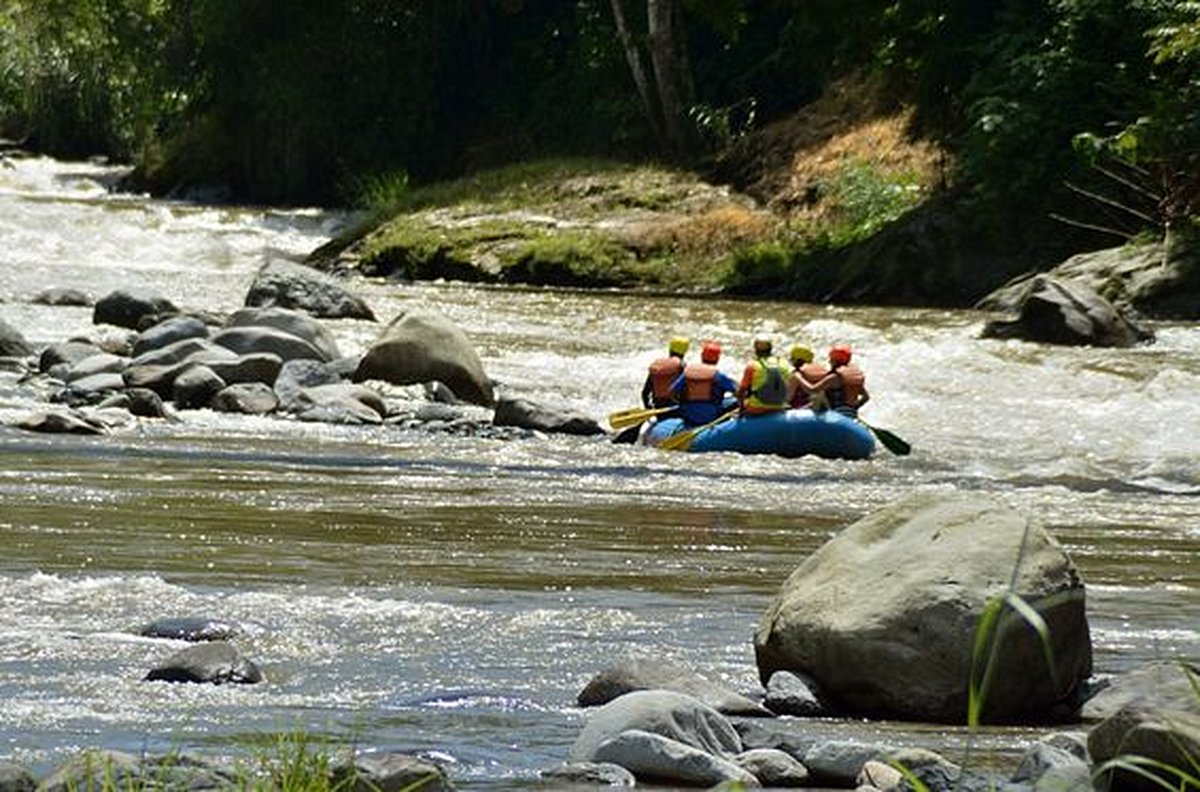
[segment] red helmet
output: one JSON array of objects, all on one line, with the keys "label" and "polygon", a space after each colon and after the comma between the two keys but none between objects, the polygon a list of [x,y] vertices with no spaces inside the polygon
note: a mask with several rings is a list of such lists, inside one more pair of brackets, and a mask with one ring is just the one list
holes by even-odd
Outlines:
[{"label": "red helmet", "polygon": [[851,361],[852,351],[850,345],[841,344],[831,346],[828,356],[830,363],[836,366],[846,365]]},{"label": "red helmet", "polygon": [[701,354],[701,359],[704,364],[715,364],[719,361],[721,353],[721,348],[718,342],[712,341],[707,341],[702,345]]}]

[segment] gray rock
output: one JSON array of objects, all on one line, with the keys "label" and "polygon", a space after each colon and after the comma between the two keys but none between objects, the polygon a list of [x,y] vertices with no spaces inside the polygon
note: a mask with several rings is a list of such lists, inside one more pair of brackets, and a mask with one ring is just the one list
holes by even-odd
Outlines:
[{"label": "gray rock", "polygon": [[1065,345],[1086,345],[1112,347],[1128,347],[1154,339],[1153,332],[1137,325],[1122,311],[1095,292],[1080,284],[1059,280],[1046,274],[1031,279],[1021,303],[1017,320],[990,321],[983,329],[982,336],[986,338],[1015,338],[1029,341]]},{"label": "gray rock", "polygon": [[493,423],[497,426],[512,426],[546,432],[580,435],[591,435],[606,434],[604,430],[595,419],[577,412],[535,402],[524,398],[502,397],[496,402]]},{"label": "gray rock", "polygon": [[34,792],[37,783],[33,775],[25,768],[17,764],[6,761],[0,761],[0,792]]},{"label": "gray rock", "polygon": [[88,435],[105,434],[105,429],[89,421],[83,416],[75,412],[53,411],[39,411],[24,417],[13,424],[17,428],[29,431],[45,433],[58,433]]},{"label": "gray rock", "polygon": [[196,642],[226,640],[237,636],[241,631],[235,624],[207,617],[175,617],[159,619],[139,627],[138,634],[144,637],[161,638]]},{"label": "gray rock", "polygon": [[283,365],[283,359],[272,353],[251,353],[232,360],[211,362],[206,365],[225,382],[230,385],[245,383],[259,383],[269,387],[273,386]]},{"label": "gray rock", "polygon": [[[1194,788],[1194,784],[1184,783],[1178,774],[1167,769],[1171,768],[1195,777],[1200,766],[1200,714],[1192,711],[1131,704],[1096,726],[1089,733],[1088,746],[1093,762],[1104,771],[1099,779],[1110,789],[1126,792],[1152,792],[1166,788]],[[1120,757],[1137,764],[1154,778],[1149,778],[1123,768],[1105,764]]]},{"label": "gray rock", "polygon": [[363,356],[353,377],[354,381],[377,380],[400,385],[428,383],[436,381],[446,384],[460,399],[490,408],[495,402],[492,385],[484,372],[480,358],[463,331],[444,317],[428,313],[407,313],[399,316],[388,325]]},{"label": "gray rock", "polygon": [[331,774],[332,788],[346,792],[409,792],[416,789],[422,792],[446,792],[454,788],[444,769],[438,765],[418,757],[403,754],[357,755],[352,764],[342,764],[335,767]]},{"label": "gray rock", "polygon": [[600,672],[589,681],[577,697],[578,706],[586,707],[603,705],[627,693],[638,690],[669,690],[689,695],[723,714],[771,717],[772,713],[756,702],[680,665],[658,659],[631,659]]},{"label": "gray rock", "polygon": [[251,415],[265,415],[273,412],[279,407],[279,401],[274,391],[267,385],[257,382],[233,384],[223,389],[213,396],[209,403],[211,409],[221,412]]},{"label": "gray rock", "polygon": [[741,767],[755,777],[764,787],[800,787],[809,785],[809,772],[803,764],[786,752],[774,749],[753,749],[739,754],[733,758],[734,763]]},{"label": "gray rock", "polygon": [[50,345],[43,350],[39,358],[39,371],[48,372],[53,368],[63,364],[72,365],[84,359],[104,352],[99,346],[89,341],[71,340],[64,342]]},{"label": "gray rock", "polygon": [[232,645],[224,641],[212,641],[183,649],[168,658],[149,672],[145,678],[146,681],[159,681],[221,684],[226,683],[252,684],[262,681],[262,674],[255,664],[242,656]]},{"label": "gray rock", "polygon": [[256,275],[245,300],[246,306],[275,307],[302,310],[314,316],[329,318],[353,318],[375,320],[374,314],[362,299],[352,294],[334,278],[308,266],[277,258],[267,262]]},{"label": "gray rock", "polygon": [[1018,766],[1010,778],[1012,782],[1032,785],[1034,789],[1046,792],[1092,792],[1093,788],[1089,764],[1087,760],[1066,749],[1052,745],[1046,742],[1039,742],[1029,748],[1021,758]]},{"label": "gray rock", "polygon": [[207,338],[209,334],[208,326],[200,319],[192,316],[174,316],[140,333],[134,342],[133,353],[135,357],[151,351],[163,348],[181,340],[192,338]]},{"label": "gray rock", "polygon": [[636,786],[636,778],[629,770],[619,765],[611,763],[579,762],[572,763],[568,762],[551,769],[540,772],[543,779],[573,786],[600,786],[632,788]]},{"label": "gray rock", "polygon": [[829,740],[815,743],[804,755],[802,763],[808,770],[812,777],[814,784],[819,785],[848,788],[855,786],[864,765],[869,761],[884,761],[896,750],[894,746],[872,744],[843,740]]},{"label": "gray rock", "polygon": [[344,381],[335,363],[302,359],[284,361],[273,386],[282,407],[288,409],[300,399],[303,391],[308,388],[316,386],[336,384]]},{"label": "gray rock", "polygon": [[244,308],[233,313],[226,322],[226,327],[270,327],[305,340],[322,352],[321,360],[332,361],[342,357],[334,337],[323,324],[308,314],[283,308]]},{"label": "gray rock", "polygon": [[172,383],[172,397],[177,406],[184,409],[196,409],[206,407],[213,396],[226,387],[226,383],[206,365],[194,365],[179,374]]},{"label": "gray rock", "polygon": [[730,760],[657,733],[633,729],[621,732],[600,744],[594,752],[594,761],[614,763],[626,768],[638,778],[669,784],[677,782],[689,785],[711,786],[725,782],[734,782],[753,788],[761,786],[753,775]]},{"label": "gray rock", "polygon": [[778,671],[772,674],[766,685],[766,693],[763,704],[771,712],[780,715],[788,715],[800,717],[820,717],[830,714],[828,710],[821,702],[816,692],[817,686],[814,680],[806,675],[798,674],[788,671]]},{"label": "gray rock", "polygon": [[[1054,268],[1049,274],[1058,280],[1079,285],[1098,293],[1119,306],[1129,306],[1143,315],[1159,318],[1194,319],[1200,317],[1200,270],[1195,253],[1197,242],[1192,235],[1172,228],[1168,244],[1155,242],[1142,245],[1128,245],[1076,255]],[[986,310],[1016,311],[1034,274],[1019,278],[986,296],[976,306]]]},{"label": "gray rock", "polygon": [[1016,612],[1005,608],[993,634],[1001,661],[993,670],[982,716],[999,722],[1072,716],[1076,694],[1091,673],[1091,647],[1083,586],[1076,568],[1058,542],[1026,514],[979,497],[930,494],[907,499],[855,523],[808,557],[790,576],[761,619],[754,641],[761,680],[782,669],[808,674],[818,681],[826,701],[840,711],[937,722],[965,721],[975,633],[985,607],[1009,593],[1009,585],[1045,623],[1056,668],[1047,668],[1047,646]]},{"label": "gray rock", "polygon": [[879,790],[883,792],[895,792],[904,786],[904,777],[900,770],[889,763],[878,760],[868,760],[863,765],[856,779],[856,788],[861,790],[865,788]]},{"label": "gray rock", "polygon": [[380,424],[387,415],[387,406],[381,396],[369,387],[348,383],[327,384],[303,388],[286,407],[303,420],[345,423],[357,423]]},{"label": "gray rock", "polygon": [[596,753],[601,743],[623,732],[633,730],[651,732],[711,754],[732,756],[742,752],[743,748],[740,738],[730,722],[725,716],[694,698],[680,693],[656,690],[631,692],[612,701],[594,712],[570,750],[569,761],[598,761]]},{"label": "gray rock", "polygon": [[138,757],[124,752],[89,750],[74,756],[56,769],[38,785],[38,792],[79,792],[77,790],[136,789],[141,778],[141,763]]},{"label": "gray rock", "polygon": [[319,348],[307,340],[275,328],[255,325],[228,327],[211,336],[211,341],[240,355],[255,353],[273,353],[285,361],[297,359],[330,360]]},{"label": "gray rock", "polygon": [[119,376],[129,364],[129,358],[104,352],[99,352],[76,361],[70,366],[65,375],[65,381],[69,383],[97,374],[115,373]]},{"label": "gray rock", "polygon": [[140,290],[117,290],[99,299],[95,304],[93,311],[93,324],[108,324],[138,330],[146,317],[162,316],[179,313],[178,309],[167,299],[159,295]]},{"label": "gray rock", "polygon": [[20,332],[2,319],[0,319],[0,356],[13,357],[25,357],[33,354],[33,348]]},{"label": "gray rock", "polygon": [[1112,717],[1125,707],[1136,704],[1149,708],[1162,708],[1190,711],[1200,713],[1200,698],[1195,693],[1189,673],[1200,680],[1200,664],[1166,660],[1149,662],[1113,679],[1109,685],[1084,703],[1080,714],[1084,721],[1097,722]]},{"label": "gray rock", "polygon": [[54,306],[71,306],[84,307],[93,305],[93,298],[81,290],[70,288],[51,287],[43,290],[31,298],[30,303]]},{"label": "gray rock", "polygon": [[132,415],[151,418],[168,418],[173,417],[159,395],[152,390],[145,388],[132,388],[126,387],[123,391],[109,396],[99,403],[98,408],[116,407],[128,410]]},{"label": "gray rock", "polygon": [[130,366],[169,366],[189,361],[208,363],[221,360],[233,360],[237,358],[236,353],[205,338],[191,337],[178,340],[158,349],[152,349],[134,357],[130,362]]}]

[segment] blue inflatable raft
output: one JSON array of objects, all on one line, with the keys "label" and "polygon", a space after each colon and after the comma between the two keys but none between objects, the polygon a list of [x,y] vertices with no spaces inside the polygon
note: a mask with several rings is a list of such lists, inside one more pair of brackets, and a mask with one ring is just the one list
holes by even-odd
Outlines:
[{"label": "blue inflatable raft", "polygon": [[[835,411],[812,412],[806,409],[794,409],[758,416],[732,418],[700,431],[686,450],[694,452],[731,451],[746,454],[773,454],[785,457],[817,456],[832,459],[864,459],[870,457],[875,448],[875,439],[870,429],[860,422]],[[643,434],[641,442],[656,446],[675,434],[693,429],[679,418],[669,418],[652,423]]]}]

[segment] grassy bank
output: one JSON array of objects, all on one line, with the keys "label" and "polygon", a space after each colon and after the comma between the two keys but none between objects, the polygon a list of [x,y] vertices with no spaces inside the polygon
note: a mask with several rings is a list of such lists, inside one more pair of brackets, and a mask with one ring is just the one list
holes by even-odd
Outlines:
[{"label": "grassy bank", "polygon": [[371,219],[314,254],[311,263],[323,268],[401,280],[451,280],[560,286],[638,288],[677,291],[754,291],[794,279],[794,274],[831,266],[831,252],[865,238],[926,199],[938,177],[936,156],[927,145],[906,140],[906,113],[880,114],[864,99],[861,107],[849,107],[845,95],[836,95],[794,119],[766,130],[756,144],[739,147],[716,170],[739,174],[730,187],[696,173],[655,164],[638,165],[591,159],[544,159],[475,174],[450,182],[412,188],[403,174],[378,177],[355,187]]}]

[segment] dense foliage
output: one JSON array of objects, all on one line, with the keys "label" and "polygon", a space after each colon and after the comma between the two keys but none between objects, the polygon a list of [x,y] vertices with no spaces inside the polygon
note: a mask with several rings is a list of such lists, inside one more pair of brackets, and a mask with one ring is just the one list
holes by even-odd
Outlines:
[{"label": "dense foliage", "polygon": [[[1195,213],[1200,114],[1200,4],[1172,0],[640,0],[0,0],[0,134],[59,156],[101,154],[136,162],[159,190],[187,184],[221,184],[239,198],[271,202],[344,203],[379,185],[427,182],[488,166],[553,154],[659,157],[696,163],[731,140],[805,104],[841,75],[870,70],[886,81],[895,99],[917,107],[917,132],[942,142],[957,164],[951,180],[980,220],[979,231],[1003,242],[1134,234]],[[1033,218],[1013,235],[1014,218]],[[1042,221],[1053,216],[1065,221],[1050,229]]]}]

